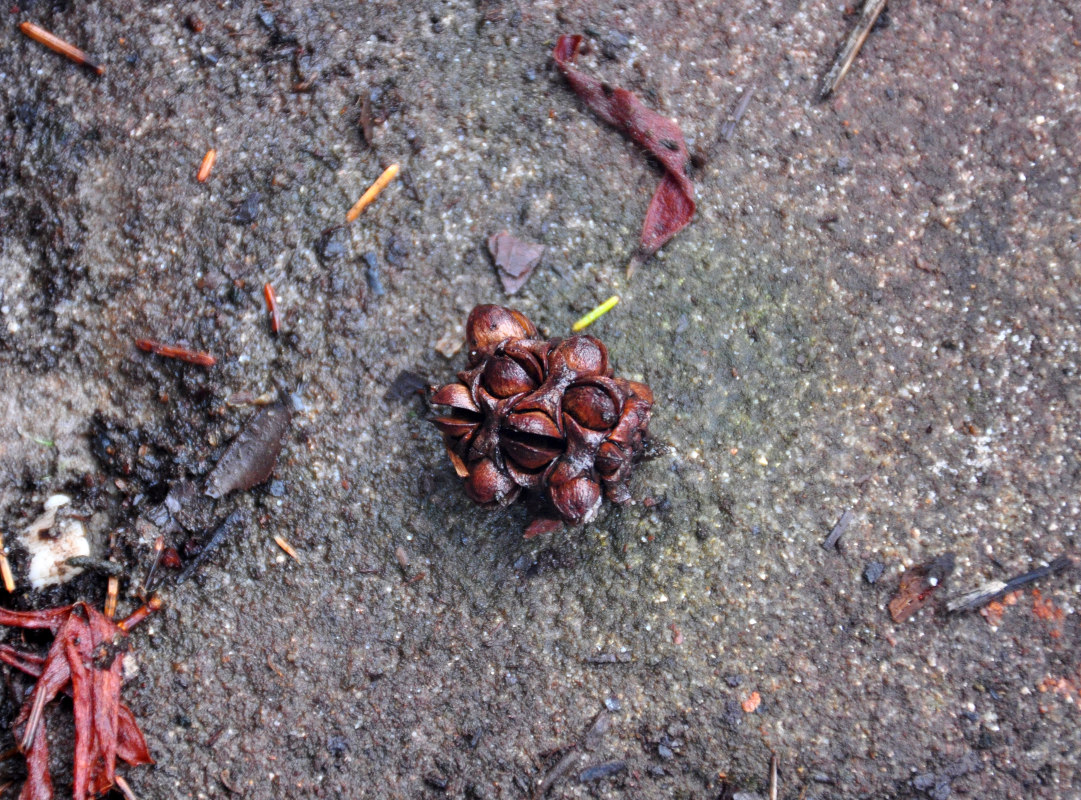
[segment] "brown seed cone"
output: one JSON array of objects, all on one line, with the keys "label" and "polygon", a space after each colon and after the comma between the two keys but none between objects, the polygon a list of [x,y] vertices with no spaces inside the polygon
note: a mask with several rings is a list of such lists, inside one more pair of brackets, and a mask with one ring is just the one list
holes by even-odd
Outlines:
[{"label": "brown seed cone", "polygon": [[447,407],[449,412],[431,419],[442,433],[457,473],[465,476],[465,489],[470,498],[483,505],[506,505],[516,500],[522,489],[543,491],[564,521],[573,525],[593,521],[604,497],[621,504],[631,499],[627,483],[646,441],[653,395],[645,384],[612,377],[605,346],[593,336],[579,335],[565,339],[541,340],[534,325],[521,312],[492,305],[476,306],[467,320],[468,369],[458,374],[458,381],[437,389],[430,398],[433,405]]}]

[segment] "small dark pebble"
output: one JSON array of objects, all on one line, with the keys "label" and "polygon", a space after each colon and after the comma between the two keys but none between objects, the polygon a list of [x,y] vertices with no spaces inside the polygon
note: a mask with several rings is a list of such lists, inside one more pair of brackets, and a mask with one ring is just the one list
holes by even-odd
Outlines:
[{"label": "small dark pebble", "polygon": [[669,760],[674,757],[674,753],[672,749],[664,744],[659,744],[657,748],[658,755],[665,760]]},{"label": "small dark pebble", "polygon": [[368,251],[363,254],[363,258],[366,264],[366,278],[369,290],[373,296],[380,297],[385,295],[385,290],[381,282],[380,272],[377,255],[374,251]]},{"label": "small dark pebble", "polygon": [[345,253],[345,245],[343,241],[343,229],[339,227],[332,227],[321,234],[316,247],[316,253],[321,262],[325,263],[335,261],[341,258]]},{"label": "small dark pebble", "polygon": [[588,782],[605,779],[620,773],[626,769],[626,762],[621,760],[617,760],[596,765],[589,767],[582,771],[579,777],[580,782]]},{"label": "small dark pebble", "polygon": [[428,385],[427,381],[417,373],[407,370],[402,370],[398,374],[391,385],[384,394],[384,401],[406,401],[424,392]]},{"label": "small dark pebble", "polygon": [[447,780],[436,775],[426,775],[424,778],[424,782],[431,788],[440,791],[446,791],[449,784]]},{"label": "small dark pebble", "polygon": [[395,267],[399,267],[403,266],[410,252],[407,244],[394,234],[390,234],[387,240],[384,251],[384,257],[388,264]]},{"label": "small dark pebble", "polygon": [[921,791],[925,791],[931,789],[935,786],[935,777],[933,773],[923,773],[913,778],[912,783],[913,787]]},{"label": "small dark pebble", "polygon": [[735,674],[725,675],[724,679],[727,685],[733,688],[736,688],[742,685],[743,681],[742,676]]},{"label": "small dark pebble", "polygon": [[885,565],[878,561],[873,561],[866,565],[863,574],[864,581],[873,586],[884,573],[885,569]]},{"label": "small dark pebble", "polygon": [[155,526],[159,528],[164,527],[168,522],[170,518],[170,512],[164,503],[148,510],[146,514],[147,519]]},{"label": "small dark pebble", "polygon": [[335,756],[340,756],[349,750],[348,742],[344,737],[338,736],[329,736],[327,743],[327,748],[330,753]]},{"label": "small dark pebble", "polygon": [[252,224],[258,217],[261,205],[261,194],[257,191],[251,191],[237,204],[233,219],[234,224],[245,225]]}]

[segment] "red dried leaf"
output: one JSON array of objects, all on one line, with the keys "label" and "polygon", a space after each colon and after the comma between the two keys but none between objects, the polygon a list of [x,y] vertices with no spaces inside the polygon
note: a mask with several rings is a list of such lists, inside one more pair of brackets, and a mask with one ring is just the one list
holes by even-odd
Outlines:
[{"label": "red dried leaf", "polygon": [[648,108],[631,92],[605,83],[575,69],[572,65],[582,40],[581,36],[562,35],[553,51],[553,59],[575,91],[598,116],[623,131],[635,142],[652,154],[664,167],[665,175],[654,195],[647,211],[636,258],[643,262],[690,222],[695,210],[694,189],[687,175],[690,158],[681,130],[675,122]]},{"label": "red dried leaf", "polygon": [[945,581],[954,570],[955,560],[953,553],[947,553],[923,564],[916,566],[905,572],[900,581],[897,593],[889,603],[888,608],[895,623],[902,623],[928,603],[933,594]]},{"label": "red dried leaf", "polygon": [[8,645],[0,645],[0,662],[14,666],[38,680],[15,720],[16,734],[26,758],[28,775],[19,800],[51,800],[53,793],[48,768],[49,761],[44,718],[45,706],[61,692],[72,697],[75,722],[73,798],[80,800],[106,793],[116,782],[115,765],[117,756],[132,765],[152,763],[143,737],[130,710],[119,700],[122,678],[121,655],[126,647],[126,632],[150,612],[160,607],[156,600],[118,624],[86,604],[34,612],[11,612],[0,609],[0,624],[24,628],[52,628],[54,642],[45,658],[23,653]]}]

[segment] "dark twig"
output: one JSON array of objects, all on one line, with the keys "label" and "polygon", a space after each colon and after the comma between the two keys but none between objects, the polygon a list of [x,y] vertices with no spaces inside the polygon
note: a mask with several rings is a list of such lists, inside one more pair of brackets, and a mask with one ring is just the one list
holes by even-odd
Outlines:
[{"label": "dark twig", "polygon": [[609,728],[611,721],[610,715],[602,710],[595,718],[590,728],[579,743],[572,745],[568,751],[545,776],[532,795],[533,800],[541,800],[556,783],[569,772],[575,765],[581,761],[583,755],[582,749],[591,750],[595,748]]},{"label": "dark twig", "polygon": [[1049,564],[1019,575],[1006,581],[992,581],[974,590],[951,599],[947,604],[947,609],[952,612],[975,610],[1027,584],[1067,569],[1075,565],[1069,556],[1064,555],[1057,558]]},{"label": "dark twig", "polygon": [[846,74],[876,21],[886,5],[887,0],[865,0],[859,20],[846,39],[831,68],[823,80],[818,98],[823,101],[829,98]]},{"label": "dark twig", "polygon": [[854,517],[854,513],[852,509],[846,509],[823,544],[823,548],[828,550],[836,546],[839,540],[844,533]]},{"label": "dark twig", "polygon": [[225,540],[235,527],[243,527],[242,523],[247,520],[245,511],[238,510],[233,512],[215,531],[204,547],[178,577],[176,582],[178,586],[188,580],[210,556]]}]

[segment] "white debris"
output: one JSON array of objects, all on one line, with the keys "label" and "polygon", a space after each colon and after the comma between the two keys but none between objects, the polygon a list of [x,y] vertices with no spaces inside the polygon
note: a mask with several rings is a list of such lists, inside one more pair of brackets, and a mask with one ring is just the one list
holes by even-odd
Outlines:
[{"label": "white debris", "polygon": [[82,572],[82,568],[70,566],[66,562],[68,558],[91,555],[85,527],[79,520],[69,519],[56,521],[58,510],[72,501],[69,496],[58,494],[48,498],[44,506],[44,513],[25,529],[21,537],[22,542],[31,556],[27,578],[35,590],[48,585],[65,582]]}]

